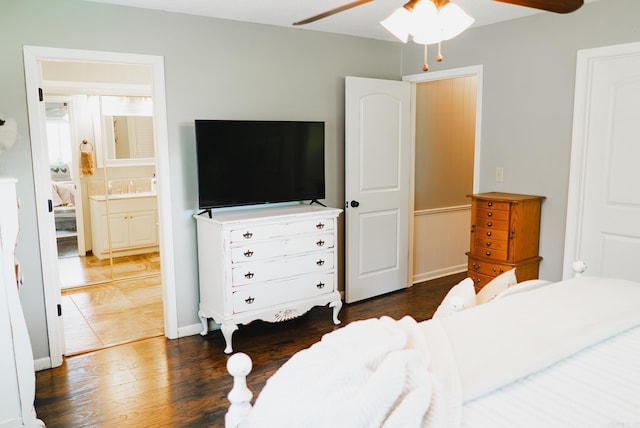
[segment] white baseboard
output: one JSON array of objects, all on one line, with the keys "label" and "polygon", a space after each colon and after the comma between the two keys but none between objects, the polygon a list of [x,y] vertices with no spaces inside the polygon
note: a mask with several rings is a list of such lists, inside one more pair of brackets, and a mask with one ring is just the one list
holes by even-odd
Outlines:
[{"label": "white baseboard", "polygon": [[34,360],[34,367],[35,371],[39,371],[52,368],[51,360],[50,357],[44,357],[46,358],[42,358]]},{"label": "white baseboard", "polygon": [[467,271],[467,263],[462,265],[452,266],[447,268],[420,274],[413,277],[413,284],[416,284],[422,282],[439,278],[454,274],[465,272]]},{"label": "white baseboard", "polygon": [[202,331],[202,325],[201,323],[197,323],[195,324],[194,324],[178,328],[178,338],[190,336],[198,334]]}]

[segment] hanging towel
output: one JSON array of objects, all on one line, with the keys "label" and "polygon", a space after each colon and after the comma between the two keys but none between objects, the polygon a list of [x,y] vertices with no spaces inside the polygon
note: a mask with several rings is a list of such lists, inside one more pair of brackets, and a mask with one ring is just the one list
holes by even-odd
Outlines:
[{"label": "hanging towel", "polygon": [[93,175],[94,169],[93,152],[83,151],[81,153],[81,171],[82,175]]},{"label": "hanging towel", "polygon": [[[80,170],[81,174],[85,176],[94,174],[93,145],[86,140],[83,140],[80,146]],[[87,148],[90,150],[83,150],[83,148]]]}]

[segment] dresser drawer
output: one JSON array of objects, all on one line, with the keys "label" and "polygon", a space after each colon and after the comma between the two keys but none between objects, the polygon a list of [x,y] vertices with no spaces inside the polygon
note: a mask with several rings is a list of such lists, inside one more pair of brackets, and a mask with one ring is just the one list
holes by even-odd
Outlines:
[{"label": "dresser drawer", "polygon": [[487,261],[483,261],[476,259],[470,257],[468,261],[468,268],[469,274],[473,273],[477,273],[485,275],[494,277],[499,275],[513,268],[513,266],[504,264],[494,263]]},{"label": "dresser drawer", "polygon": [[496,250],[482,246],[474,246],[472,249],[472,255],[498,261],[508,261],[508,251],[498,249]]},{"label": "dresser drawer", "polygon": [[508,211],[510,208],[510,203],[506,201],[498,201],[482,199],[478,198],[476,201],[477,207],[481,209],[486,209],[504,211]]},{"label": "dresser drawer", "polygon": [[493,239],[480,235],[475,237],[474,242],[474,254],[478,254],[478,250],[482,252],[479,254],[483,254],[487,250],[493,250],[508,251],[508,241],[506,240]]},{"label": "dresser drawer", "polygon": [[283,281],[263,283],[234,289],[232,300],[234,313],[240,313],[264,308],[333,292],[335,287],[333,273],[325,273],[323,274],[315,274],[298,277]]},{"label": "dresser drawer", "polygon": [[330,218],[323,219],[305,220],[288,223],[270,224],[265,224],[253,226],[250,225],[243,228],[233,229],[229,232],[229,236],[231,244],[246,242],[252,242],[274,238],[292,236],[309,233],[315,233],[325,231],[332,231],[334,228],[334,219]]},{"label": "dresser drawer", "polygon": [[475,227],[475,237],[497,241],[501,241],[508,242],[509,232],[506,230],[502,230],[487,228],[483,228]]},{"label": "dresser drawer", "polygon": [[504,222],[508,222],[509,218],[509,212],[505,211],[490,209],[484,209],[478,208],[476,211],[476,218],[480,220],[482,219],[500,221]]},{"label": "dresser drawer", "polygon": [[486,275],[481,274],[476,272],[472,273],[471,272],[467,275],[473,280],[474,286],[474,288],[476,292],[477,293],[493,279],[494,279],[494,277]]},{"label": "dresser drawer", "polygon": [[493,218],[485,218],[478,217],[473,220],[475,227],[488,229],[491,230],[496,230],[509,231],[509,221],[497,220]]},{"label": "dresser drawer", "polygon": [[279,278],[285,278],[306,273],[325,271],[333,269],[334,265],[334,251],[323,251],[303,255],[264,261],[250,262],[237,264],[232,267],[232,286],[234,287],[263,282]]},{"label": "dresser drawer", "polygon": [[262,260],[282,256],[299,254],[307,252],[323,250],[334,247],[334,235],[332,233],[328,234],[308,235],[284,240],[275,240],[235,246],[231,248],[231,263],[239,263],[257,260]]}]

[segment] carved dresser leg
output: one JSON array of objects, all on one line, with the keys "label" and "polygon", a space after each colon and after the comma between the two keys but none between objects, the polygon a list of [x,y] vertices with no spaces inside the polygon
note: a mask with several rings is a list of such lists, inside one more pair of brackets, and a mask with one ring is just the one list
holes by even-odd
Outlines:
[{"label": "carved dresser leg", "polygon": [[202,326],[203,327],[200,333],[203,337],[204,336],[208,333],[208,319],[200,309],[198,313]]},{"label": "carved dresser leg", "polygon": [[340,311],[342,307],[342,303],[341,299],[336,301],[332,302],[328,306],[333,308],[333,321],[336,326],[342,322],[338,319],[338,314]]},{"label": "carved dresser leg", "polygon": [[232,335],[239,327],[235,324],[225,324],[223,323],[220,328],[221,328],[225,341],[226,346],[224,352],[228,354],[233,353],[232,346]]}]

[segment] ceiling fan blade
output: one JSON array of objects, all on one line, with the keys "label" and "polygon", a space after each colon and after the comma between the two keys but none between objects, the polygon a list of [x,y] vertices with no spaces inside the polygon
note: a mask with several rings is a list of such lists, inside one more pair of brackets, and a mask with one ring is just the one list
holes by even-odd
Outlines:
[{"label": "ceiling fan blade", "polygon": [[374,0],[357,0],[352,2],[311,17],[291,24],[295,26],[304,25],[316,21],[347,10],[367,3]]},{"label": "ceiling fan blade", "polygon": [[570,13],[580,8],[584,2],[583,0],[493,0],[495,1],[538,9],[558,13]]}]

